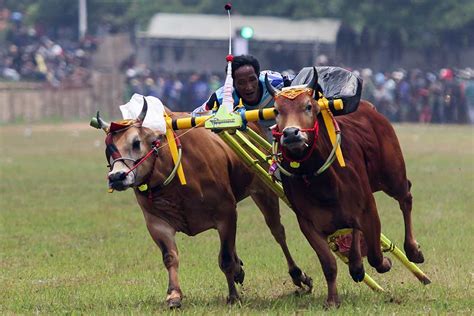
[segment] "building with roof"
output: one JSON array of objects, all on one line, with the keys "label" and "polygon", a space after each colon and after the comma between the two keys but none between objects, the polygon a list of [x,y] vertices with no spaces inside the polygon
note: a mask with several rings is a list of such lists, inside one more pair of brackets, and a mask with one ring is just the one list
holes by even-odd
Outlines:
[{"label": "building with roof", "polygon": [[[225,57],[228,53],[229,37],[229,30],[228,19],[226,15],[183,14],[163,13],[158,13],[151,19],[147,29],[143,32],[139,32],[137,39],[138,62],[146,63],[150,68],[176,72],[190,71],[205,72],[224,72],[225,64]],[[288,69],[293,69],[297,70],[305,66],[314,64],[318,55],[324,54],[331,59],[335,53],[336,38],[340,25],[340,20],[326,18],[318,19],[294,20],[273,17],[232,15],[232,22],[231,31],[233,38],[233,54],[237,55],[246,51],[260,59],[262,69],[269,69],[281,71]],[[253,32],[251,39],[245,40],[235,34],[244,27],[250,27]]]}]

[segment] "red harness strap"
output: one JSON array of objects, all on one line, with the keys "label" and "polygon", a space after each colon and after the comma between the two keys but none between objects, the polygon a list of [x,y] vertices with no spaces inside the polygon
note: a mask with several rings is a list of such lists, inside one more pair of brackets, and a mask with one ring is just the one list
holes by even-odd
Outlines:
[{"label": "red harness strap", "polygon": [[105,140],[107,157],[108,160],[110,156],[111,157],[113,161],[114,161],[121,158],[121,155],[118,149],[115,145],[113,141],[113,135],[112,133],[108,133]]},{"label": "red harness strap", "polygon": [[138,160],[138,162],[134,164],[134,166],[127,171],[126,174],[127,175],[134,170],[153,154],[159,146],[161,141],[157,140],[152,143],[152,147],[151,149],[145,156]]},{"label": "red harness strap", "polygon": [[[293,159],[289,158],[287,153],[283,146],[282,153],[284,159],[288,161],[293,161],[301,163],[302,162],[306,161],[311,156],[313,152],[316,147],[316,141],[319,135],[319,126],[318,121],[316,118],[313,128],[305,129],[300,129],[300,132],[309,132],[309,133],[313,132],[314,133],[314,137],[310,150],[305,154],[303,158],[299,159]],[[273,136],[279,144],[282,135],[284,134],[278,130],[278,126],[276,125],[271,131]]]},{"label": "red harness strap", "polygon": [[[133,159],[123,158],[113,141],[113,134],[109,133],[106,137],[105,141],[107,154],[109,156],[112,158],[111,169],[116,161],[131,160]],[[126,173],[126,176],[133,171],[154,153],[161,144],[159,140],[157,140],[152,143],[152,147],[150,151],[146,155],[139,159],[135,161],[134,166],[130,168]]]}]

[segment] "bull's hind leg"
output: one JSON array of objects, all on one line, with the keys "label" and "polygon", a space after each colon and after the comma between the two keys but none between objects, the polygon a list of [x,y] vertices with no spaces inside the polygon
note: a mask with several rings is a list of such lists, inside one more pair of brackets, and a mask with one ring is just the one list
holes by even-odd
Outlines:
[{"label": "bull's hind leg", "polygon": [[392,265],[390,260],[382,255],[380,240],[381,236],[381,225],[376,206],[374,198],[372,194],[368,194],[367,209],[362,217],[360,225],[367,245],[367,254],[370,265],[374,267],[379,273],[384,273],[390,270]]},{"label": "bull's hind leg", "polygon": [[365,276],[365,272],[362,260],[361,249],[361,231],[354,228],[352,232],[352,241],[350,250],[349,255],[349,271],[352,278],[355,282],[362,282]]},{"label": "bull's hind leg", "polygon": [[424,257],[414,236],[412,222],[411,214],[412,208],[412,195],[410,191],[411,187],[411,182],[407,179],[407,184],[408,190],[403,194],[399,197],[395,197],[399,203],[403,215],[405,227],[405,235],[404,248],[408,259],[415,263],[424,263]]},{"label": "bull's hind leg", "polygon": [[281,224],[278,199],[272,192],[254,192],[250,195],[259,208],[264,216],[265,221],[273,236],[280,246],[286,258],[290,276],[294,284],[302,289],[306,285],[309,292],[312,290],[313,284],[311,277],[307,276],[296,264],[287,246],[285,230],[283,225]]},{"label": "bull's hind leg", "polygon": [[228,303],[233,304],[239,300],[239,295],[235,286],[235,283],[243,283],[245,274],[240,260],[237,256],[235,248],[237,214],[234,206],[234,210],[229,212],[225,212],[225,218],[221,218],[217,225],[217,229],[219,234],[221,245],[219,256],[219,263],[220,269],[224,272],[228,284],[229,294],[227,301]]},{"label": "bull's hind leg", "polygon": [[163,262],[168,271],[169,281],[166,300],[167,303],[170,308],[178,308],[181,306],[182,294],[178,279],[178,271],[179,263],[178,250],[175,241],[175,229],[171,227],[168,223],[152,214],[145,211],[144,212],[147,227],[151,236],[162,252]]},{"label": "bull's hind leg", "polygon": [[411,182],[407,179],[406,170],[404,159],[401,151],[400,146],[394,131],[391,127],[385,130],[389,133],[382,139],[381,150],[382,157],[381,162],[383,173],[380,177],[381,188],[384,192],[398,201],[401,210],[403,214],[405,230],[405,235],[404,248],[408,259],[413,262],[418,263],[422,263],[424,258],[415,239],[413,231],[411,214],[412,206]]}]

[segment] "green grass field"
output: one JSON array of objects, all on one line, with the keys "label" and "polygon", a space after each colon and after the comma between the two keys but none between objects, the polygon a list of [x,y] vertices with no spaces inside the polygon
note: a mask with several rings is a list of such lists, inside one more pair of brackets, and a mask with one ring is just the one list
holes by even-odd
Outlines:
[{"label": "green grass field", "polygon": [[[107,194],[106,165],[103,147],[104,134],[86,127],[86,122],[82,125],[33,125],[30,129],[17,125],[0,127],[0,314],[152,314],[169,312],[164,302],[167,285],[167,273],[161,261],[161,254],[149,236],[132,192]],[[345,264],[339,264],[338,287],[342,301],[341,308],[326,312],[330,314],[474,314],[473,208],[474,204],[474,128],[465,126],[396,125],[405,156],[409,177],[413,183],[415,232],[425,254],[426,262],[419,267],[432,279],[432,284],[424,286],[396,261],[390,273],[379,275],[365,262],[366,271],[387,290],[384,294],[376,294],[363,284],[352,282]],[[226,306],[227,285],[217,263],[219,245],[217,232],[213,230],[194,237],[178,234],[177,241],[180,252],[180,282],[185,295],[182,309],[170,313],[187,314],[307,314],[322,313],[327,290],[319,262],[298,228],[295,216],[286,206],[282,206],[282,219],[286,229],[289,246],[299,266],[313,278],[315,287],[312,294],[300,296],[294,294],[295,289],[287,273],[284,257],[265,225],[262,216],[249,199],[239,204],[237,250],[245,265],[246,279],[240,290],[243,303],[239,306]],[[403,239],[403,219],[397,203],[382,194],[376,193],[384,233],[400,246]]]}]

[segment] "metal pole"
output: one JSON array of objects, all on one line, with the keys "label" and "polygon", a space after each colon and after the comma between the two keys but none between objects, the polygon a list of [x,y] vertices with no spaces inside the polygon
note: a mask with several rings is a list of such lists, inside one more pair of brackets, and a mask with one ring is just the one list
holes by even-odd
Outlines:
[{"label": "metal pole", "polygon": [[87,0],[78,0],[79,10],[79,40],[82,40],[87,32]]},{"label": "metal pole", "polygon": [[404,253],[394,244],[383,234],[381,234],[381,243],[383,251],[387,251],[392,252],[395,257],[409,270],[417,277],[419,281],[425,285],[430,284],[431,281],[425,274],[417,265],[410,261],[408,259]]}]

